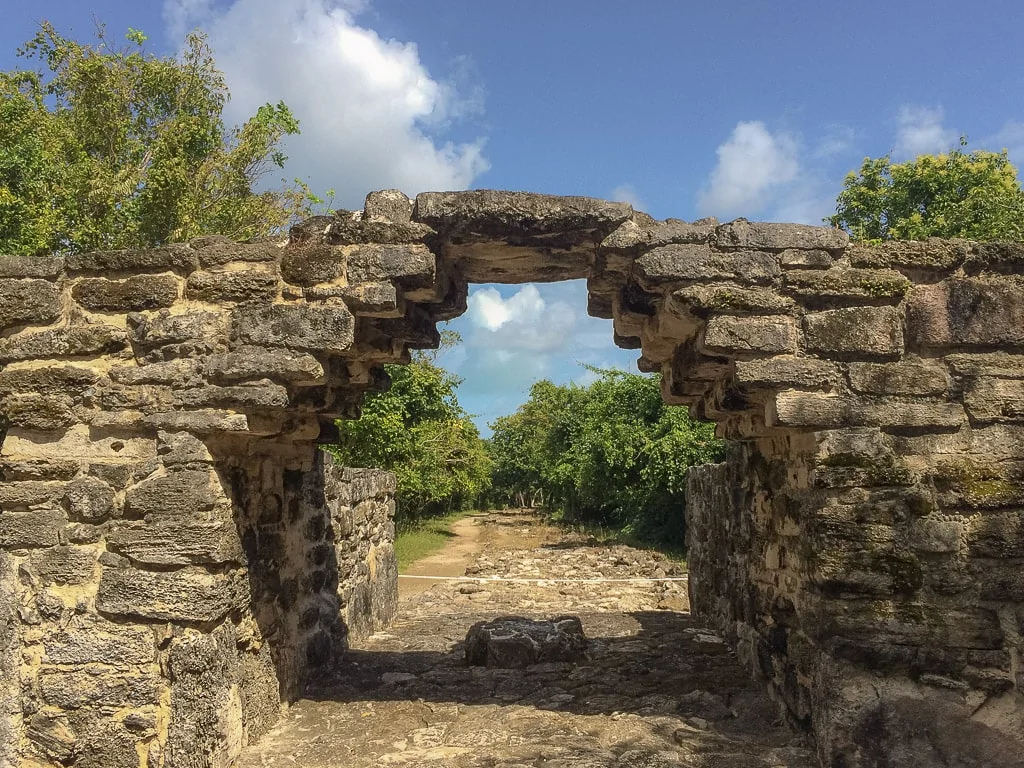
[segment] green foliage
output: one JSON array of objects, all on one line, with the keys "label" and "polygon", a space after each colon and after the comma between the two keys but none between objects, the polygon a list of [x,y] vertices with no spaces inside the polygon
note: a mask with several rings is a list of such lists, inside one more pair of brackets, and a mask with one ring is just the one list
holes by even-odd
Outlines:
[{"label": "green foliage", "polygon": [[666,406],[661,399],[659,377],[592,369],[600,377],[588,386],[557,386],[546,380],[533,386],[530,399],[515,414],[499,418],[491,425],[494,433],[489,445],[494,464],[493,486],[496,495],[518,503],[542,495],[545,503],[571,520],[609,525],[642,538],[680,541],[683,527],[683,497],[685,472],[692,465],[720,460],[723,448],[711,425],[691,421],[685,410]]},{"label": "green foliage", "polygon": [[282,168],[286,159],[279,146],[284,137],[298,133],[298,122],[284,103],[265,105],[239,128],[227,128],[220,117],[230,95],[203,34],[189,34],[180,58],[158,57],[144,51],[145,35],[129,29],[127,47],[111,48],[101,28],[94,44],[82,44],[62,36],[46,21],[36,35],[17,52],[39,68],[0,71],[0,253],[29,254],[154,246],[211,232],[243,239],[269,234],[308,212],[312,197],[302,182],[275,190],[255,192],[255,185],[271,168]]},{"label": "green foliage", "polygon": [[491,462],[476,427],[458,403],[455,392],[460,380],[435,364],[427,355],[420,355],[407,366],[385,366],[393,384],[388,391],[367,396],[361,419],[338,422],[341,435],[338,445],[330,450],[347,466],[379,467],[395,472],[397,479],[397,522],[402,522],[464,509],[476,503],[489,489]]},{"label": "green foliage", "polygon": [[1024,197],[1015,168],[1004,151],[999,153],[976,150],[968,153],[957,149],[945,154],[920,156],[904,163],[892,163],[889,157],[864,160],[859,173],[849,173],[837,201],[837,213],[827,220],[834,226],[846,229],[854,239],[873,241],[897,239],[918,240],[930,237],[965,238],[977,240],[1024,240]]}]

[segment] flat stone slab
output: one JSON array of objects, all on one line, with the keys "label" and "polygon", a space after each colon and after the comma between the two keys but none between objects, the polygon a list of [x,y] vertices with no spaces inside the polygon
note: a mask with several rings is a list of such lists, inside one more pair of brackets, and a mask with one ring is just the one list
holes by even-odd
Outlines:
[{"label": "flat stone slab", "polygon": [[522,668],[535,664],[549,662],[578,662],[586,659],[587,641],[580,619],[574,616],[563,616],[548,620],[532,620],[515,616],[508,616],[489,621],[477,623],[470,628],[465,641],[466,661],[469,666],[479,666],[509,668]]}]

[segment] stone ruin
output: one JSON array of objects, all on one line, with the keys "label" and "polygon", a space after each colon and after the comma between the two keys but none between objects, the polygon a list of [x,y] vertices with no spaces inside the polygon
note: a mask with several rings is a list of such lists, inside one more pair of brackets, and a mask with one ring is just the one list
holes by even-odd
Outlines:
[{"label": "stone ruin", "polygon": [[391,475],[337,467],[318,447],[335,439],[335,419],[356,417],[365,392],[388,386],[381,364],[408,362],[410,350],[438,344],[436,324],[465,312],[468,283],[587,279],[590,314],[614,320],[614,342],[640,351],[640,370],[662,372],[664,398],[714,422],[731,444],[728,462],[691,471],[688,504],[692,601],[697,612],[723,631],[793,724],[814,734],[823,766],[845,768],[891,765],[1019,765],[1024,749],[1024,245],[947,241],[850,245],[842,231],[799,225],[658,221],[621,203],[512,192],[423,193],[413,202],[396,192],[371,193],[362,212],[315,218],[293,229],[289,240],[236,243],[218,236],[148,250],[0,260],[0,765],[224,768],[275,721],[281,708],[343,653],[347,634],[381,628],[396,610]]}]

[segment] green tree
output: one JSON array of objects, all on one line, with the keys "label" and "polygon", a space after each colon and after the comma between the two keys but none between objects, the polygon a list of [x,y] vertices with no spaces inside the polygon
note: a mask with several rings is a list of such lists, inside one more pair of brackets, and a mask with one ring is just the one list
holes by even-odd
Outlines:
[{"label": "green tree", "polygon": [[[459,379],[436,364],[435,355],[419,353],[408,366],[390,365],[385,367],[392,383],[388,391],[368,395],[360,419],[338,422],[341,438],[332,451],[345,465],[379,467],[393,471],[397,477],[396,519],[399,523],[467,508],[483,497],[490,487],[491,462],[476,427],[458,402],[456,394]],[[447,346],[458,342],[457,336],[447,333],[442,342]]]},{"label": "green tree", "polygon": [[865,158],[859,172],[851,172],[844,181],[844,188],[838,196],[836,214],[827,220],[833,225],[847,230],[854,239],[872,241],[897,239],[918,240],[930,237],[953,237],[980,240],[1024,240],[1024,197],[1015,168],[1004,151],[997,153],[977,150],[969,152],[956,149],[944,154],[924,155],[903,163],[893,163],[889,157]]},{"label": "green tree", "polygon": [[302,183],[256,192],[256,184],[271,168],[282,168],[286,159],[279,146],[284,137],[298,133],[298,122],[284,103],[263,105],[242,127],[226,128],[221,115],[230,94],[203,34],[189,34],[180,57],[159,57],[145,52],[145,35],[131,29],[125,47],[111,47],[101,27],[94,44],[83,44],[62,36],[46,21],[17,54],[37,67],[0,72],[0,253],[29,254],[153,246],[214,232],[240,239],[267,235],[306,213],[312,198]]},{"label": "green tree", "polygon": [[692,421],[684,409],[668,407],[662,402],[659,378],[608,370],[591,369],[599,378],[588,386],[558,386],[546,381],[534,384],[530,398],[515,414],[495,420],[490,447],[494,464],[494,488],[501,496],[514,498],[535,487],[543,492],[545,503],[568,519],[609,525],[644,539],[682,543],[685,471],[691,466],[720,459],[723,444],[714,438],[712,425]]}]

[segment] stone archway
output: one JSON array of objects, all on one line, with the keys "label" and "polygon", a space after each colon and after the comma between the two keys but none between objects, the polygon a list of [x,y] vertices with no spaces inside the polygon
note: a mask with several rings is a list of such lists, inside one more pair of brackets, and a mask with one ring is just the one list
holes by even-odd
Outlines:
[{"label": "stone archway", "polygon": [[315,218],[294,229],[289,241],[238,244],[216,236],[164,248],[33,259],[0,258],[0,405],[5,431],[0,453],[0,758],[48,765],[223,765],[275,720],[278,704],[344,647],[345,631],[386,623],[394,602],[388,475],[337,469],[316,448],[332,437],[333,419],[355,416],[364,392],[386,384],[380,366],[437,343],[436,323],[465,311],[468,283],[546,281],[587,277],[590,313],[613,319],[617,344],[641,350],[640,368],[662,371],[666,401],[689,406],[734,443],[728,463],[692,473],[690,516],[693,606],[728,635],[795,723],[814,732],[825,766],[870,766],[901,759],[1012,765],[1020,752],[1024,534],[1024,247],[947,241],[851,247],[837,230],[797,225],[656,221],[624,204],[516,192],[423,193],[413,202],[396,192],[371,193],[362,213]]}]

